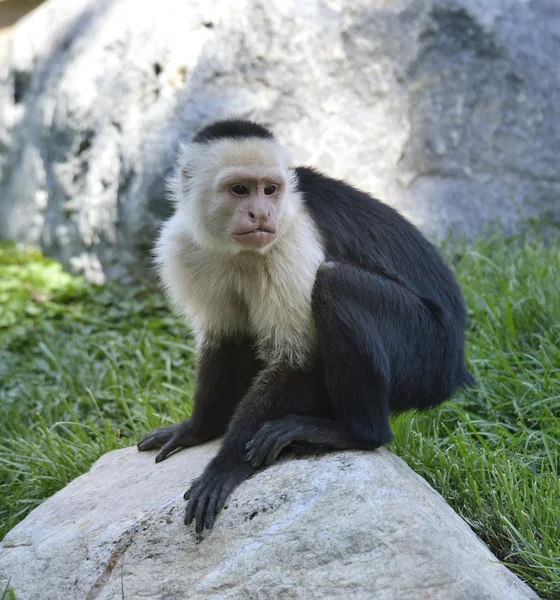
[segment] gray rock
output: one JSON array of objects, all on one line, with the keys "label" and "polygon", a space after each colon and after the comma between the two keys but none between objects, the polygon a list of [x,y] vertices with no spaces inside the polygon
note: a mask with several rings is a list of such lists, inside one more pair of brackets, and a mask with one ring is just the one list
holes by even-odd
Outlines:
[{"label": "gray rock", "polygon": [[206,122],[228,116],[250,117],[269,125],[293,152],[294,162],[313,164],[334,176],[342,177],[394,205],[429,234],[443,236],[448,230],[474,235],[491,222],[511,231],[523,216],[543,215],[560,222],[560,4],[555,0],[492,0],[405,0],[398,2],[335,0],[301,2],[170,0],[48,0],[14,28],[11,51],[0,76],[0,235],[39,244],[50,254],[94,280],[123,275],[128,270],[145,275],[153,236],[169,208],[164,200],[163,177],[169,172],[179,139],[187,139]]},{"label": "gray rock", "polygon": [[283,461],[254,476],[234,491],[214,528],[202,541],[183,522],[183,491],[215,453],[216,443],[180,452],[157,466],[151,454],[140,454],[133,448],[111,452],[103,457],[87,472],[42,504],[6,536],[0,547],[0,589],[4,589],[8,576],[19,600],[112,600],[116,598],[177,600],[186,598],[255,599],[264,598],[402,600],[502,600],[535,599],[536,595],[500,563],[436,492],[398,458],[384,449],[374,452],[345,452]]}]

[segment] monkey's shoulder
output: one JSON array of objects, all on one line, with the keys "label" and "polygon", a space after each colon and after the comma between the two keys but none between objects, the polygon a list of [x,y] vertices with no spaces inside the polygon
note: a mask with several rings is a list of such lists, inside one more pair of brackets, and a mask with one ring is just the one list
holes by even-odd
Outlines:
[{"label": "monkey's shoulder", "polygon": [[297,189],[301,196],[305,209],[315,224],[323,241],[325,253],[330,258],[354,261],[373,266],[380,266],[416,282],[421,288],[432,289],[438,282],[445,281],[447,285],[453,285],[449,270],[444,263],[432,243],[409,221],[393,207],[345,182],[329,177],[311,167],[299,167],[295,169]]},{"label": "monkey's shoulder", "polygon": [[320,226],[328,224],[345,226],[351,223],[354,227],[372,229],[376,224],[383,228],[389,225],[414,229],[413,225],[392,207],[362,190],[347,182],[327,176],[314,167],[297,167],[294,171],[296,176],[297,190],[301,195],[305,206],[313,218]]}]

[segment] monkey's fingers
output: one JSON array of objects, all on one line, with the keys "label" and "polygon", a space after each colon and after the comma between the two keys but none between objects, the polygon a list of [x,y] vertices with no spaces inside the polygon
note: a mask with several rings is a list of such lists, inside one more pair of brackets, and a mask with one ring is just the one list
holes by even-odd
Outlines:
[{"label": "monkey's fingers", "polygon": [[185,514],[185,524],[190,524],[194,519],[196,533],[200,534],[204,528],[212,529],[216,517],[219,511],[217,509],[218,502],[222,494],[225,493],[227,498],[234,486],[229,485],[218,476],[214,476],[201,483],[201,486],[196,489],[189,492],[189,500]]},{"label": "monkey's fingers", "polygon": [[258,468],[264,465],[268,466],[274,462],[284,447],[292,443],[295,439],[295,432],[293,426],[286,422],[280,420],[266,422],[257,433],[253,439],[245,446],[246,452],[245,460],[250,463],[253,468]]},{"label": "monkey's fingers", "polygon": [[206,510],[205,525],[206,529],[211,530],[213,527],[215,519],[219,511],[217,507],[220,495],[224,488],[217,488],[216,490],[215,488],[209,498]]},{"label": "monkey's fingers", "polygon": [[209,506],[211,504],[213,491],[216,485],[216,482],[210,482],[208,486],[204,490],[202,495],[198,499],[194,516],[195,524],[195,530],[197,534],[200,534],[204,529]]},{"label": "monkey's fingers", "polygon": [[190,524],[194,517],[194,512],[195,514],[196,507],[198,500],[198,496],[194,494],[191,490],[190,490],[185,493],[185,499],[189,499],[185,511],[184,521],[185,525]]},{"label": "monkey's fingers", "polygon": [[192,496],[196,494],[198,489],[201,485],[204,474],[203,475],[197,478],[193,481],[188,489],[184,494],[183,496],[184,500],[189,500]]},{"label": "monkey's fingers", "polygon": [[215,520],[217,499],[222,488],[222,484],[216,475],[210,475],[192,487],[185,493],[185,497],[189,498],[185,513],[184,524],[190,524],[194,519],[196,533],[201,533],[206,525],[207,529],[211,529]]},{"label": "monkey's fingers", "polygon": [[184,524],[190,524],[194,519],[196,532],[201,533],[204,528],[212,529],[216,518],[231,493],[240,482],[248,478],[255,471],[245,464],[231,466],[227,470],[210,469],[194,482],[184,495],[188,502],[185,512]]},{"label": "monkey's fingers", "polygon": [[182,446],[176,438],[173,438],[166,443],[165,443],[156,457],[155,462],[158,463],[164,460],[171,454],[178,449],[182,448]]},{"label": "monkey's fingers", "polygon": [[188,524],[194,520],[199,501],[202,505],[205,501],[206,496],[205,491],[208,485],[208,478],[205,472],[201,477],[197,478],[191,485],[184,495],[184,499],[188,501],[185,511],[184,523]]},{"label": "monkey's fingers", "polygon": [[147,451],[162,447],[167,442],[172,439],[175,431],[175,426],[170,426],[159,428],[154,430],[145,436],[137,445],[138,451]]},{"label": "monkey's fingers", "polygon": [[216,508],[216,514],[220,512],[223,508],[228,497],[231,491],[226,488],[223,488],[220,493],[217,503]]}]

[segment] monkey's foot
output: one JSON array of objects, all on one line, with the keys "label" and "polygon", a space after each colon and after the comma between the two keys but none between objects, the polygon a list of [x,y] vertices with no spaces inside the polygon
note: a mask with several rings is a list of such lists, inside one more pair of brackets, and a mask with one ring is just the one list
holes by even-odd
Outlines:
[{"label": "monkey's foot", "polygon": [[186,509],[184,523],[188,524],[195,519],[195,531],[200,534],[205,527],[210,530],[213,526],[216,516],[222,509],[228,497],[237,485],[251,476],[254,471],[247,463],[234,466],[228,465],[222,467],[208,466],[202,475],[195,480],[184,496],[188,503]]},{"label": "monkey's foot", "polygon": [[265,422],[261,428],[254,437],[245,447],[246,453],[245,460],[255,469],[263,466],[267,466],[274,462],[283,448],[296,441],[306,441],[305,431],[305,427],[299,424],[289,417],[283,419]]},{"label": "monkey's foot", "polygon": [[179,449],[193,446],[201,443],[207,440],[199,436],[194,436],[190,422],[188,420],[178,424],[160,428],[154,430],[145,436],[137,445],[138,451],[146,451],[161,448],[155,459],[157,464],[169,456],[170,454]]}]

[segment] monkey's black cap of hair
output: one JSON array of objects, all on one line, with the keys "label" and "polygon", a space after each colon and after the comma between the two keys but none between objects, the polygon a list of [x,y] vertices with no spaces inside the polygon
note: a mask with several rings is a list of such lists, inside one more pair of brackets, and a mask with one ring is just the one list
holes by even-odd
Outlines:
[{"label": "monkey's black cap of hair", "polygon": [[235,139],[248,138],[273,139],[273,134],[266,128],[256,123],[247,120],[235,119],[230,119],[215,122],[206,126],[194,137],[193,142],[198,143],[210,142],[218,139],[231,138]]}]

